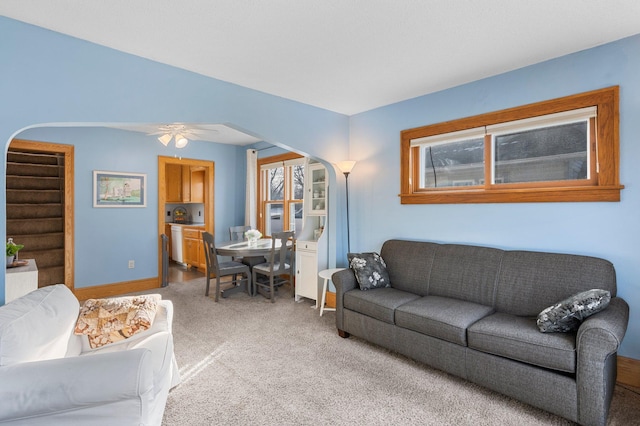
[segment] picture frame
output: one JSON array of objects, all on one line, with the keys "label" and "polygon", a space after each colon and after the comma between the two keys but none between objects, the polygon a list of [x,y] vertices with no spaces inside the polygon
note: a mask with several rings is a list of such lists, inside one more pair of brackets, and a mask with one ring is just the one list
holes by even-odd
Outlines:
[{"label": "picture frame", "polygon": [[93,208],[101,208],[105,207],[109,208],[146,207],[146,174],[123,172],[117,172],[93,170]]}]

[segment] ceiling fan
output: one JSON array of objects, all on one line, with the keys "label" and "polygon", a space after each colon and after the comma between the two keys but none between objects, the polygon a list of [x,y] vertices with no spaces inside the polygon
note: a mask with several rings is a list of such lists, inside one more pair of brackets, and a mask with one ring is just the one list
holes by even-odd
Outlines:
[{"label": "ceiling fan", "polygon": [[159,126],[157,132],[149,133],[149,135],[160,135],[157,139],[166,147],[173,138],[176,148],[183,148],[188,144],[189,140],[188,138],[193,139],[202,139],[205,133],[217,132],[217,130],[200,129],[196,127],[184,125],[184,124],[177,123],[175,124],[170,124]]}]

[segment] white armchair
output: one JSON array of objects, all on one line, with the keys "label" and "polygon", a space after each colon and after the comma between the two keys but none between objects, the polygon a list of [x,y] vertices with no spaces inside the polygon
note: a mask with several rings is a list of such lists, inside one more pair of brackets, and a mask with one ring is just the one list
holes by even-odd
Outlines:
[{"label": "white armchair", "polygon": [[160,425],[169,390],[180,381],[173,351],[173,338],[171,332],[173,307],[170,301],[161,300],[152,327],[127,339],[95,349],[90,348],[87,337],[75,335],[74,330],[79,310],[79,302],[65,285],[55,285],[42,288],[0,307],[0,424],[23,425],[66,425],[71,424],[94,425]]}]

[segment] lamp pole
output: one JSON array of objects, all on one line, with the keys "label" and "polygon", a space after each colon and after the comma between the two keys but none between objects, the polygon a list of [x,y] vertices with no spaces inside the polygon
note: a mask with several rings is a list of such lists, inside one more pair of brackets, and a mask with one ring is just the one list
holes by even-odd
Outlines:
[{"label": "lamp pole", "polygon": [[350,173],[348,172],[344,172],[345,177],[346,193],[346,214],[347,236],[347,240],[348,248],[347,253],[350,253],[350,231],[349,210],[349,191],[348,178]]},{"label": "lamp pole", "polygon": [[349,190],[348,179],[349,175],[356,163],[356,161],[350,160],[346,160],[337,163],[337,166],[344,175],[345,176],[346,194],[346,212],[347,238],[348,254],[350,251],[350,232],[349,209]]}]

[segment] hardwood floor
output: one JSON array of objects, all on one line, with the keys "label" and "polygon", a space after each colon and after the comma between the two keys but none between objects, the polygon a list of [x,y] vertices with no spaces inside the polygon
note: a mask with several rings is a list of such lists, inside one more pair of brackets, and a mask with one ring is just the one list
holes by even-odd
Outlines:
[{"label": "hardwood floor", "polygon": [[171,283],[180,282],[184,282],[205,276],[205,274],[199,271],[194,268],[188,270],[186,266],[183,266],[175,262],[171,262],[169,266],[169,274],[168,281]]}]

